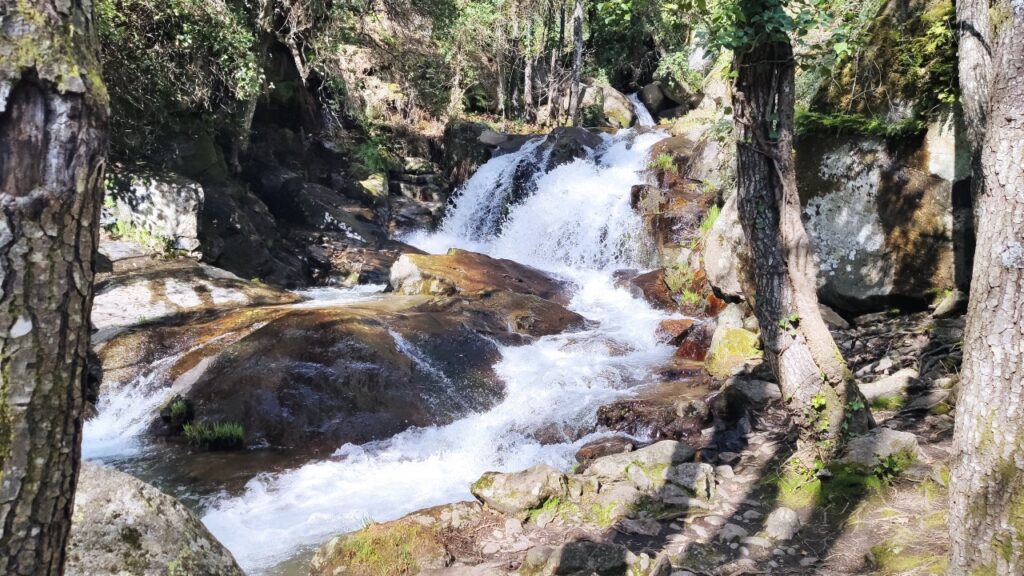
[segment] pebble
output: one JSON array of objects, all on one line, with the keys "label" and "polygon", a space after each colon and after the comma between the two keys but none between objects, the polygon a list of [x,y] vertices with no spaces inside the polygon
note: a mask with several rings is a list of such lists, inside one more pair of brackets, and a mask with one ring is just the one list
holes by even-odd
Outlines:
[{"label": "pebble", "polygon": [[704,520],[706,523],[716,527],[725,525],[727,521],[723,517],[715,515],[711,515],[704,518]]},{"label": "pebble", "polygon": [[799,561],[800,566],[804,567],[808,567],[818,562],[818,558],[813,556],[809,556],[804,558]]},{"label": "pebble", "polygon": [[755,510],[748,510],[743,513],[742,517],[746,520],[754,520],[758,519],[762,517],[761,513]]},{"label": "pebble", "polygon": [[733,452],[721,452],[718,456],[718,460],[723,464],[731,464],[735,462],[740,459],[740,454]]},{"label": "pebble", "polygon": [[739,552],[740,556],[745,557],[749,556],[750,553],[748,548],[744,547],[739,547]]},{"label": "pebble", "polygon": [[771,546],[771,542],[767,539],[762,537],[756,536],[749,536],[741,539],[741,543],[745,544],[745,545],[767,549]]},{"label": "pebble", "polygon": [[731,541],[746,537],[749,533],[747,529],[739,525],[730,523],[721,528],[718,534],[718,539],[725,541]]},{"label": "pebble", "polygon": [[485,555],[490,555],[495,554],[501,549],[498,543],[491,541],[487,541],[483,546],[481,552]]},{"label": "pebble", "polygon": [[696,576],[693,572],[685,570],[680,570],[682,571],[675,571],[670,574],[670,576]]},{"label": "pebble", "polygon": [[730,479],[734,478],[735,474],[732,466],[728,465],[720,465],[715,468],[716,476],[721,479]]}]

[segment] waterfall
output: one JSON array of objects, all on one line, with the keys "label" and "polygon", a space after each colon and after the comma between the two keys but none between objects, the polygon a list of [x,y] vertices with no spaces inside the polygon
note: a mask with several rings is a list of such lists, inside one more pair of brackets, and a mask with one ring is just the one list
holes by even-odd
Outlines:
[{"label": "waterfall", "polygon": [[656,126],[656,123],[650,112],[640,100],[638,93],[632,93],[627,96],[633,105],[637,118],[637,125],[644,127],[651,127]]},{"label": "waterfall", "polygon": [[544,337],[524,346],[501,348],[502,358],[494,369],[505,385],[505,397],[492,408],[446,425],[410,429],[389,439],[361,445],[344,445],[329,459],[279,473],[261,475],[250,481],[242,495],[222,498],[208,509],[202,520],[249,573],[275,574],[277,565],[339,533],[360,528],[367,520],[386,521],[425,507],[472,498],[468,486],[487,470],[512,471],[543,463],[566,469],[580,446],[603,435],[599,432],[580,438],[542,444],[540,432],[593,426],[597,407],[629,393],[655,365],[668,359],[674,350],[655,341],[657,322],[667,317],[615,285],[612,270],[648,265],[649,243],[643,236],[640,218],[630,208],[630,187],[642,182],[650,148],[665,135],[627,130],[602,137],[601,145],[585,157],[534,175],[530,195],[509,206],[509,191],[518,166],[547,166],[547,155],[536,156],[543,139],[532,140],[520,150],[488,161],[461,189],[438,232],[414,234],[406,240],[430,252],[441,253],[454,246],[526,263],[569,279],[577,287],[569,307],[595,322],[584,331]]}]

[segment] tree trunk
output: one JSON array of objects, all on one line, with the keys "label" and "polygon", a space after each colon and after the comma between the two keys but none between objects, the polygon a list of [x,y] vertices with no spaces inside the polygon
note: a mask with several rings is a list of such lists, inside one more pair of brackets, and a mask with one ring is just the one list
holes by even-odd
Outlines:
[{"label": "tree trunk", "polygon": [[525,62],[524,61],[523,92],[523,115],[526,121],[533,121],[534,117],[533,72],[535,57],[533,53],[532,38],[533,25],[528,23],[526,37],[526,48],[524,52]]},{"label": "tree trunk", "polygon": [[963,104],[976,161],[973,178],[980,183],[977,204],[977,239],[964,345],[964,359],[956,412],[950,498],[951,574],[1024,574],[1024,163],[1024,7],[1008,0],[960,0],[957,5],[960,34],[960,68]]},{"label": "tree trunk", "polygon": [[83,392],[87,371],[94,258],[101,202],[108,108],[107,97],[101,78],[90,3],[34,0],[1,0],[0,9],[0,85],[0,201],[3,213],[0,223],[0,471],[0,573],[14,576],[62,574],[80,457]]},{"label": "tree trunk", "polygon": [[816,292],[816,272],[812,251],[801,220],[801,206],[797,191],[793,155],[794,85],[795,62],[789,41],[762,43],[736,53],[734,67],[738,74],[733,97],[737,131],[738,206],[740,219],[755,264],[756,310],[766,359],[776,374],[794,420],[800,430],[796,460],[805,472],[831,460],[842,443],[844,424],[853,432],[872,426],[871,414],[820,314]]},{"label": "tree trunk", "polygon": [[571,115],[573,126],[578,126],[580,119],[580,99],[581,95],[580,84],[582,65],[583,43],[583,17],[584,11],[583,0],[575,0],[574,10],[572,16],[574,48],[571,93],[570,97]]}]

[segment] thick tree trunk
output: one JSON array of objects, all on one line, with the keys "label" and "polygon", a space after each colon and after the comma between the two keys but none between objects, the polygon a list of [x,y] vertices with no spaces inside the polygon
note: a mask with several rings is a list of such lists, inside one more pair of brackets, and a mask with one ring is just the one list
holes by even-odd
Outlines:
[{"label": "thick tree trunk", "polygon": [[90,3],[40,0],[0,0],[0,113],[0,420],[0,573],[12,575],[45,575],[62,573],[80,456],[83,387],[86,379],[93,272],[106,145],[107,99],[101,80]]},{"label": "thick tree trunk", "polygon": [[979,182],[977,240],[965,338],[961,385],[957,405],[950,498],[951,574],[1024,574],[1024,6],[1012,1],[967,0],[956,3],[961,27],[960,73],[966,122],[975,152],[975,180]]},{"label": "thick tree trunk", "polygon": [[795,64],[790,42],[771,42],[736,52],[734,67],[738,74],[733,97],[737,131],[738,205],[741,223],[753,256],[756,291],[755,312],[760,325],[765,357],[773,368],[800,433],[796,462],[809,469],[818,461],[828,463],[840,447],[845,423],[851,432],[871,427],[871,416],[852,377],[819,312],[816,291],[816,271],[811,248],[801,220],[801,207],[796,185],[793,155],[794,85]]},{"label": "thick tree trunk", "polygon": [[533,53],[532,40],[532,25],[527,24],[526,43],[523,82],[523,116],[528,122],[533,120],[535,116],[534,111],[533,78],[533,72],[535,57]]},{"label": "thick tree trunk", "polygon": [[583,0],[575,0],[574,10],[572,16],[574,48],[571,93],[570,97],[571,115],[573,126],[578,126],[580,118],[580,99],[581,95],[580,84],[582,68],[583,42],[583,21],[584,9]]}]

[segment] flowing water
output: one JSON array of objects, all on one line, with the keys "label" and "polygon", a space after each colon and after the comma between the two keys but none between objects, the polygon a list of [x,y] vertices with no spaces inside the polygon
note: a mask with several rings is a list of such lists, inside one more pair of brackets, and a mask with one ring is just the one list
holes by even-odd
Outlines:
[{"label": "flowing water", "polygon": [[[525,346],[504,347],[495,371],[506,387],[505,397],[492,408],[446,425],[411,429],[384,441],[342,446],[329,458],[284,471],[257,475],[239,492],[209,501],[202,520],[250,574],[288,573],[287,563],[339,533],[358,528],[369,520],[385,521],[425,507],[471,498],[468,486],[487,470],[513,471],[542,462],[568,469],[576,449],[601,433],[553,444],[538,441],[545,431],[593,428],[597,406],[630,393],[656,365],[671,357],[672,349],[655,341],[655,327],[665,316],[615,285],[612,272],[618,269],[649,267],[650,242],[642,234],[642,223],[630,206],[630,187],[642,182],[650,148],[665,135],[627,130],[603,136],[604,144],[589,156],[535,176],[536,191],[502,216],[501,206],[516,166],[537,161],[539,139],[485,164],[461,190],[438,232],[415,234],[405,240],[427,251],[439,253],[456,246],[542,268],[567,280],[575,288],[569,307],[593,321],[588,330],[545,337]],[[140,429],[124,438],[110,431],[118,424],[119,404],[146,395],[142,390],[132,398],[121,392],[101,401],[100,414],[86,429],[86,454],[101,454],[104,439],[131,441]],[[136,411],[150,413],[161,402],[149,402]],[[334,305],[344,305],[345,296],[336,295]],[[322,298],[312,305],[331,305]],[[364,293],[356,297],[387,297]]]},{"label": "flowing water", "polygon": [[656,126],[656,122],[650,113],[640,100],[638,93],[631,93],[627,97],[633,105],[637,118],[637,125],[644,127],[651,127]]}]

